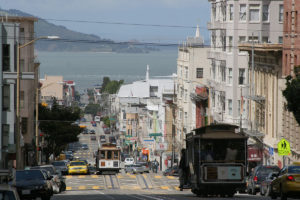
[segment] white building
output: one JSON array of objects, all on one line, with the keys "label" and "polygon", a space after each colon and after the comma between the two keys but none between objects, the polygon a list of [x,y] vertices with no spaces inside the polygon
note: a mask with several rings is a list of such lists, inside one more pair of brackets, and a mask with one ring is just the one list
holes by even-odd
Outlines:
[{"label": "white building", "polygon": [[208,57],[211,61],[211,74],[209,82],[210,92],[210,96],[211,114],[215,122],[222,122],[240,125],[240,116],[242,113],[242,127],[250,129],[254,127],[255,123],[247,119],[249,108],[248,99],[242,101],[243,108],[241,113],[241,97],[249,96],[249,84],[248,79],[250,70],[248,67],[248,52],[239,51],[238,44],[246,41],[250,41],[266,43],[282,43],[283,0],[270,1],[264,0],[241,0],[237,1],[231,0],[209,0],[211,3],[211,22],[208,23],[208,28],[211,32],[211,48],[208,53]]},{"label": "white building", "polygon": [[183,45],[179,47],[178,51],[177,68],[177,77],[176,81],[177,89],[177,111],[176,124],[178,147],[180,149],[184,147],[184,143],[185,135],[195,128],[199,128],[205,124],[206,111],[208,98],[207,79],[210,75],[210,63],[207,57],[207,51],[210,49],[204,46],[203,38],[200,35],[198,26],[194,37],[188,37],[186,41]]},{"label": "white building", "polygon": [[[116,113],[119,113],[118,122],[119,120],[119,130],[124,136],[137,137],[133,140],[137,141],[138,146],[144,147],[144,140],[152,139],[155,137],[151,137],[151,134],[157,134],[156,140],[152,141],[155,143],[164,143],[164,135],[167,134],[166,131],[165,125],[173,122],[166,121],[165,114],[165,100],[168,99],[173,98],[174,92],[174,81],[172,77],[168,78],[154,79],[149,79],[149,67],[147,66],[146,80],[140,81],[136,81],[130,84],[122,85],[118,92],[116,99],[117,104]],[[128,134],[128,125],[130,125],[131,129]],[[126,119],[130,115],[130,120]]]}]

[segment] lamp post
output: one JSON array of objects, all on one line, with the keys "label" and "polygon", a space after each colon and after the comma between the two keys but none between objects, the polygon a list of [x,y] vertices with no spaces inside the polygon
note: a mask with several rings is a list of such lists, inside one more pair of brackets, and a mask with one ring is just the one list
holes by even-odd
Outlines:
[{"label": "lamp post", "polygon": [[32,44],[36,41],[42,39],[59,39],[59,37],[57,36],[42,36],[37,38],[36,38],[24,44],[20,45],[18,45],[17,52],[17,90],[16,94],[17,98],[16,103],[16,168],[19,170],[23,168],[23,164],[21,161],[22,155],[20,141],[21,143],[20,122],[20,83],[21,79],[20,62],[20,49]]}]

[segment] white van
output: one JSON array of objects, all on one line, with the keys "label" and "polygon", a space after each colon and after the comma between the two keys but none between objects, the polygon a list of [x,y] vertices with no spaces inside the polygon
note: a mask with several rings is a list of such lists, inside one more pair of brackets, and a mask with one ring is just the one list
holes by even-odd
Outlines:
[{"label": "white van", "polygon": [[94,119],[95,122],[100,122],[100,116],[95,116]]},{"label": "white van", "polygon": [[130,158],[125,158],[125,161],[124,162],[125,166],[134,164],[134,159],[129,157]]}]

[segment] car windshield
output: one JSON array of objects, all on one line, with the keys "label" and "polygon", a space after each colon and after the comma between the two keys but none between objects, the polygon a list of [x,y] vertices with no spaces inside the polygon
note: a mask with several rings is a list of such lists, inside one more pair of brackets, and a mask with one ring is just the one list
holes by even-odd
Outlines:
[{"label": "car windshield", "polygon": [[271,172],[279,172],[279,168],[275,167],[263,167],[265,168],[261,168],[257,173],[257,176],[266,176],[264,177],[268,176]]},{"label": "car windshield", "polygon": [[291,166],[289,167],[288,168],[288,173],[300,174],[300,166]]},{"label": "car windshield", "polygon": [[41,166],[41,169],[43,169],[51,173],[51,174],[55,174],[55,170],[51,167],[45,167]]},{"label": "car windshield", "polygon": [[57,166],[65,166],[65,162],[53,162],[52,165]]},{"label": "car windshield", "polygon": [[142,167],[142,165],[134,165],[134,167]]},{"label": "car windshield", "polygon": [[16,180],[36,180],[36,179],[40,180],[44,180],[44,177],[41,171],[39,170],[27,170],[25,171],[17,171],[16,174]]},{"label": "car windshield", "polygon": [[0,190],[0,199],[3,200],[16,200],[15,196],[13,192],[13,191]]},{"label": "car windshield", "polygon": [[72,162],[71,161],[70,166],[72,166],[85,165],[85,162],[81,161],[83,162]]}]

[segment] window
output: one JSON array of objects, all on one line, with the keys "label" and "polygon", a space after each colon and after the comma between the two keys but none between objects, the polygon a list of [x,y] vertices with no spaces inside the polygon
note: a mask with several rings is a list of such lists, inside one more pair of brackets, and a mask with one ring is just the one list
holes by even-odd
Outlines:
[{"label": "window", "polygon": [[182,99],[183,95],[184,91],[182,87],[181,86],[181,90],[180,95]]},{"label": "window", "polygon": [[196,78],[203,78],[203,68],[197,68],[196,71]]},{"label": "window", "polygon": [[246,36],[239,36],[239,43],[242,43],[246,41]]},{"label": "window", "polygon": [[221,77],[222,82],[226,82],[226,62],[225,61],[221,61],[220,65]]},{"label": "window", "polygon": [[240,7],[240,13],[239,20],[242,21],[246,21],[246,4],[241,4]]},{"label": "window", "polygon": [[245,69],[239,69],[239,85],[241,85],[245,84]]},{"label": "window", "polygon": [[278,43],[281,44],[283,43],[283,38],[284,37],[280,36],[278,38]]},{"label": "window", "polygon": [[222,51],[226,51],[226,37],[224,34],[222,37],[221,35],[222,45]]},{"label": "window", "polygon": [[232,52],[232,48],[233,44],[232,45],[233,41],[233,37],[231,36],[228,37],[229,41],[229,46],[228,51],[231,52]]},{"label": "window", "polygon": [[9,141],[9,124],[2,124],[2,134],[3,132],[2,139],[2,148],[4,149],[8,147]]},{"label": "window", "polygon": [[233,4],[230,4],[229,7],[229,20],[232,21],[233,19],[234,9]]},{"label": "window", "polygon": [[185,67],[185,78],[188,79],[188,69],[189,68]]},{"label": "window", "polygon": [[269,38],[267,37],[262,37],[262,43],[268,43],[269,42]]},{"label": "window", "polygon": [[2,68],[3,66],[2,70],[5,72],[6,71],[10,71],[10,45],[8,44],[3,44],[2,47]]},{"label": "window", "polygon": [[211,33],[212,45],[215,50],[216,47],[216,30],[212,30]]},{"label": "window", "polygon": [[259,42],[258,37],[259,36],[252,36],[254,37],[250,36],[249,37],[249,42],[255,41],[253,42],[258,43]]},{"label": "window", "polygon": [[4,84],[2,89],[3,89],[2,93],[3,91],[3,98],[2,96],[3,100],[3,110],[6,111],[10,109],[10,85],[6,84],[5,86]]},{"label": "window", "polygon": [[21,122],[21,126],[22,134],[26,134],[28,129],[28,118],[24,117],[23,117]]},{"label": "window", "polygon": [[228,114],[231,115],[232,115],[232,100],[230,99],[228,99]]},{"label": "window", "polygon": [[251,6],[250,4],[249,11],[249,21],[252,22],[258,22],[259,20],[259,11],[260,13],[259,5],[257,4],[252,4]]},{"label": "window", "polygon": [[105,159],[105,151],[100,151],[100,159]]},{"label": "window", "polygon": [[215,94],[216,93],[212,92],[212,106],[215,107]]},{"label": "window", "polygon": [[112,151],[107,151],[107,159],[112,159]]},{"label": "window", "polygon": [[114,159],[118,159],[119,158],[118,151],[114,151]]},{"label": "window", "polygon": [[266,22],[269,21],[269,5],[263,5],[263,6],[262,21]]},{"label": "window", "polygon": [[283,20],[283,5],[279,5],[279,22],[282,22]]},{"label": "window", "polygon": [[232,84],[233,77],[232,76],[232,68],[228,68],[228,84]]},{"label": "window", "polygon": [[212,77],[214,81],[216,77],[216,67],[215,60],[212,60]]},{"label": "window", "polygon": [[185,97],[185,101],[187,101],[187,95],[188,93],[186,89],[184,91]]},{"label": "window", "polygon": [[24,91],[20,91],[20,108],[24,108],[25,103],[24,102]]}]

